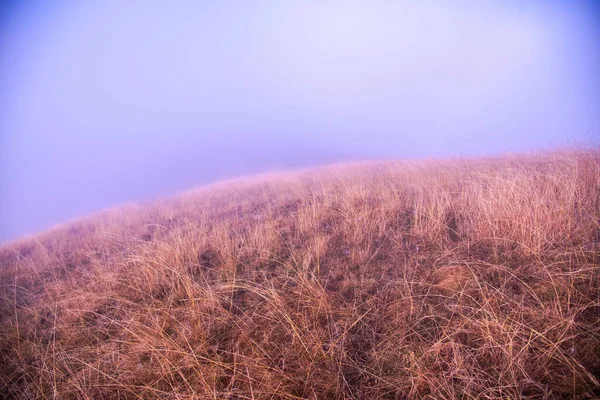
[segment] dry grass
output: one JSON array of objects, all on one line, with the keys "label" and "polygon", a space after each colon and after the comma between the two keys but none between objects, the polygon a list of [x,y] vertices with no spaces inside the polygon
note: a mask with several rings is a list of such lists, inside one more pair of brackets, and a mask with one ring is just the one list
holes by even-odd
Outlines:
[{"label": "dry grass", "polygon": [[300,399],[397,399],[442,398],[447,399],[600,398],[600,151],[580,150],[482,159],[347,164],[281,175],[271,175],[214,185],[159,202],[121,207],[0,247],[0,393],[7,398],[41,398]]}]

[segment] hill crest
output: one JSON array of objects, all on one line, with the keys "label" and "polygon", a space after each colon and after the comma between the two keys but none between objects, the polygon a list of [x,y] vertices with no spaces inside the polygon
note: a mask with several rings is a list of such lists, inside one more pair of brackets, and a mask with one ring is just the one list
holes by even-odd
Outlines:
[{"label": "hill crest", "polygon": [[0,388],[7,398],[58,397],[299,398],[446,398],[592,397],[600,395],[600,313],[600,153],[596,149],[470,159],[353,163],[216,184],[158,201],[108,210],[59,227],[35,237],[0,246]]}]

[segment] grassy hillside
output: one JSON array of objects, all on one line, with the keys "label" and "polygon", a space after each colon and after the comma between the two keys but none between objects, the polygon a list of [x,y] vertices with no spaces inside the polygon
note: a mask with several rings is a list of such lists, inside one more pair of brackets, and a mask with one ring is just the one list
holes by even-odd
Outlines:
[{"label": "grassy hillside", "polygon": [[158,202],[121,207],[76,221],[38,236],[0,246],[0,394],[10,398],[312,399],[437,399],[600,398],[600,151],[584,150],[461,160],[355,163],[293,173],[264,176],[214,185]]}]

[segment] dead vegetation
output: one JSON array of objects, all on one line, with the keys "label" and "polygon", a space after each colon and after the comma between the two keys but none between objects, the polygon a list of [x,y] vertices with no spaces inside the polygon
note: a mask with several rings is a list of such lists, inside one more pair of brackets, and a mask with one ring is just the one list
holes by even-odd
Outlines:
[{"label": "dead vegetation", "polygon": [[214,185],[159,202],[121,207],[0,247],[0,395],[6,398],[117,399],[137,398],[208,399],[399,399],[442,398],[447,399],[600,398],[600,154],[596,149],[517,156],[441,161],[385,162],[337,165],[316,170],[259,177]]}]

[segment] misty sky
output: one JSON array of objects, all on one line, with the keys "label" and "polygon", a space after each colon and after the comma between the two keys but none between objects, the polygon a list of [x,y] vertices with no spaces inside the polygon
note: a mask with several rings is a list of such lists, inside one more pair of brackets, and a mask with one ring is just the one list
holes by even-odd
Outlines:
[{"label": "misty sky", "polygon": [[58,1],[0,2],[0,242],[45,229],[63,221],[126,202],[152,199],[227,177],[348,160],[485,154],[541,149],[565,144],[598,143],[600,126],[600,8],[592,1],[318,1]]}]

